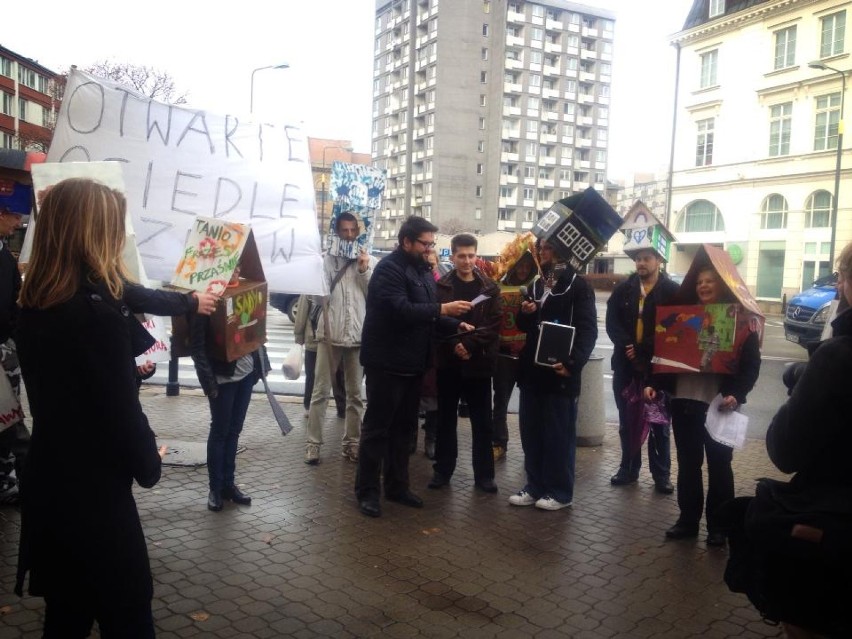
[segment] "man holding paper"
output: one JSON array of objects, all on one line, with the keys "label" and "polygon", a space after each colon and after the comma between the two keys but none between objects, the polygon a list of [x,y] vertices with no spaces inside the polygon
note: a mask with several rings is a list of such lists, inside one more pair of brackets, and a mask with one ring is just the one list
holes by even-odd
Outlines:
[{"label": "man holding paper", "polygon": [[473,235],[459,234],[451,239],[452,262],[456,268],[437,281],[437,296],[440,303],[462,300],[471,302],[472,308],[459,318],[476,327],[476,331],[464,335],[452,336],[437,343],[438,418],[434,472],[428,488],[438,489],[448,485],[455,469],[458,455],[457,427],[459,399],[464,399],[468,405],[472,431],[472,459],[475,487],[490,494],[498,491],[494,479],[494,462],[491,447],[492,430],[491,413],[491,380],[498,349],[500,323],[502,318],[500,293],[496,284],[483,276],[474,266],[477,256],[477,240]]}]

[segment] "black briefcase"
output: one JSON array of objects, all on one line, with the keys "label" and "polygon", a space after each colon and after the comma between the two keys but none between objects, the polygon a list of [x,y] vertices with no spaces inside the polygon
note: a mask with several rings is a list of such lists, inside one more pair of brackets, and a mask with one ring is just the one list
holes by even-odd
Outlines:
[{"label": "black briefcase", "polygon": [[567,366],[572,352],[575,330],[573,326],[545,321],[541,322],[534,360],[537,365],[551,367],[560,362]]}]

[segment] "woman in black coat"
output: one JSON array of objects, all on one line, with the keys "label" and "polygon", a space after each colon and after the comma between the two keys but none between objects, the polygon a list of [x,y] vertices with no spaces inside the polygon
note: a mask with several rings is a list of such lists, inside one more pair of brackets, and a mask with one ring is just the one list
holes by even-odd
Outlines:
[{"label": "woman in black coat", "polygon": [[[28,572],[30,594],[46,598],[44,637],[86,637],[97,619],[102,637],[154,637],[151,609],[152,583],[145,540],[132,493],[132,482],[151,488],[160,478],[161,457],[138,400],[134,356],[153,343],[122,300],[127,273],[121,258],[125,237],[126,202],[121,194],[89,179],[68,179],[54,186],[45,196],[35,230],[32,254],[20,299],[22,308],[16,338],[33,420],[32,445],[25,469],[21,506],[22,519],[16,592],[20,595]],[[66,486],[71,482],[82,489],[69,496]],[[81,465],[80,452],[87,456]]]}]

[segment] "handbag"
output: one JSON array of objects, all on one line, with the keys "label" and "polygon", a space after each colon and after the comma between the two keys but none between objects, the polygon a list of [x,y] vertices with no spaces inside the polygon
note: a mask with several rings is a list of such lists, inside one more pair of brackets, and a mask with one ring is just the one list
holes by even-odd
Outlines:
[{"label": "handbag", "polygon": [[303,347],[299,344],[294,344],[285,357],[282,366],[282,372],[287,380],[297,380],[301,374],[303,363]]}]

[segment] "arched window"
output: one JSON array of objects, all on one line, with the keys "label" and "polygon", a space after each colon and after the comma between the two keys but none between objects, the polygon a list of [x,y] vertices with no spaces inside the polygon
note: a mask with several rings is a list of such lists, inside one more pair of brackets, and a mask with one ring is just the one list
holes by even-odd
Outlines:
[{"label": "arched window", "polygon": [[788,206],[785,198],[779,194],[771,194],[763,201],[761,227],[763,229],[782,229],[786,228],[787,222],[787,214]]},{"label": "arched window", "polygon": [[808,197],[805,208],[805,227],[810,228],[825,228],[831,226],[831,218],[832,196],[829,192],[820,190],[815,192]]},{"label": "arched window", "polygon": [[678,220],[676,231],[681,232],[695,232],[724,231],[724,221],[722,215],[718,209],[713,203],[706,200],[698,200],[688,205]]}]

